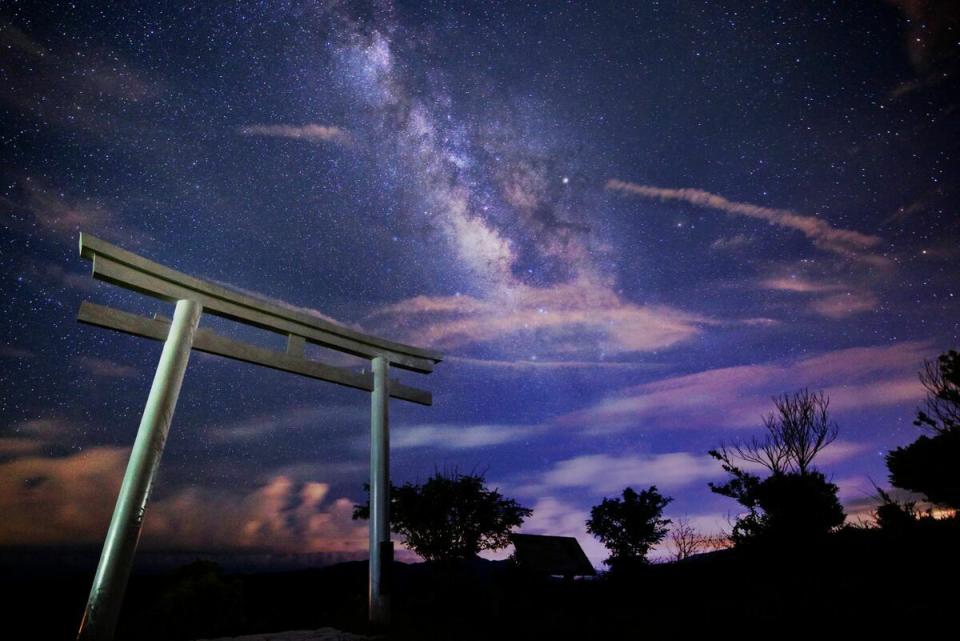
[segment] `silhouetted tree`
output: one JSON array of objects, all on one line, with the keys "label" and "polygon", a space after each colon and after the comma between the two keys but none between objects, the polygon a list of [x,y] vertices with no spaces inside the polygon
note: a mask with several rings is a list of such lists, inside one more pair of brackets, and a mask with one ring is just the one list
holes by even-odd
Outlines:
[{"label": "silhouetted tree", "polygon": [[605,562],[613,568],[647,563],[646,555],[651,547],[663,540],[667,533],[670,520],[662,518],[662,511],[672,498],[662,496],[654,485],[638,493],[628,486],[623,492],[622,498],[604,498],[601,503],[591,508],[591,516],[586,522],[587,531],[601,541],[612,554]]},{"label": "silhouetted tree", "polygon": [[923,494],[930,502],[960,510],[960,430],[954,429],[931,437],[921,436],[913,443],[905,447],[899,447],[887,454],[886,461],[890,473],[889,478],[893,486]]},{"label": "silhouetted tree", "polygon": [[670,540],[673,550],[673,558],[677,561],[681,561],[702,551],[708,546],[708,540],[692,526],[686,518],[680,517],[670,530]]},{"label": "silhouetted tree", "polygon": [[931,432],[932,436],[922,435],[910,445],[897,448],[887,454],[886,459],[890,481],[894,486],[923,494],[929,501],[960,510],[960,355],[957,351],[951,350],[939,356],[936,362],[926,361],[919,377],[927,392],[924,408],[919,410],[914,424]]},{"label": "silhouetted tree", "polygon": [[[500,549],[508,545],[510,532],[532,514],[532,510],[521,506],[514,500],[503,497],[498,491],[486,489],[483,475],[463,475],[456,472],[445,474],[438,471],[423,484],[406,483],[401,486],[392,486],[390,501],[390,527],[393,532],[404,537],[405,543],[409,548],[427,560],[448,560],[469,558],[484,550]],[[353,519],[369,519],[369,500],[366,504],[354,506]]]},{"label": "silhouetted tree", "polygon": [[[734,524],[731,538],[736,545],[759,540],[776,541],[821,535],[842,524],[845,517],[837,496],[838,488],[812,467],[816,455],[837,438],[838,427],[829,417],[829,400],[822,392],[812,393],[805,389],[791,395],[785,394],[773,399],[776,410],[763,418],[765,437],[718,448],[709,452],[733,478],[722,484],[709,484],[711,491],[734,499],[749,511]],[[761,465],[771,473],[766,479],[737,466],[734,459]]]},{"label": "silhouetted tree", "polygon": [[953,349],[939,356],[936,362],[924,361],[924,370],[919,373],[920,381],[928,393],[925,402],[925,409],[918,410],[918,415],[913,424],[926,427],[940,434],[960,428],[960,354]]}]

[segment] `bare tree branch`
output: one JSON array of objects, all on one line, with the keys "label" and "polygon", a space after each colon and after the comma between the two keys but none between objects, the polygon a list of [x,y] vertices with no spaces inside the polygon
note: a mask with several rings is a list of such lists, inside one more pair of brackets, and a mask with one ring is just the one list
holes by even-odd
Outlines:
[{"label": "bare tree branch", "polygon": [[753,437],[747,442],[740,441],[728,446],[721,444],[719,451],[725,464],[731,465],[730,460],[734,456],[744,461],[758,464],[775,474],[794,472],[805,474],[810,470],[813,460],[820,451],[836,439],[839,427],[829,417],[829,398],[822,392],[811,393],[807,388],[798,392],[772,398],[777,410],[763,417],[763,422],[766,433],[762,438]]},{"label": "bare tree branch", "polygon": [[677,561],[681,561],[702,551],[705,547],[706,542],[705,537],[698,532],[693,528],[685,517],[682,517],[677,519],[670,533],[670,539],[673,549],[673,558]]}]

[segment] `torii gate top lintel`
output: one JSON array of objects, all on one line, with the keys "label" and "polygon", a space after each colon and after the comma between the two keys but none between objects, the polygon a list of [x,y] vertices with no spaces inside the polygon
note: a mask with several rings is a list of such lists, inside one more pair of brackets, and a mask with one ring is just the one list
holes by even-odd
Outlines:
[{"label": "torii gate top lintel", "polygon": [[393,366],[428,374],[443,357],[435,351],[403,344],[366,334],[300,310],[247,294],[234,291],[218,284],[196,278],[169,268],[90,235],[81,232],[79,244],[81,257],[93,261],[93,277],[170,302],[185,299],[195,300],[202,305],[205,312],[282,334],[300,336],[309,342],[364,358],[386,357]]},{"label": "torii gate top lintel", "polygon": [[[419,373],[430,373],[443,358],[439,353],[369,335],[290,306],[241,292],[173,270],[93,236],[80,233],[80,256],[92,262],[94,278],[163,300],[177,302],[173,318],[149,318],[84,301],[77,316],[80,322],[165,342],[121,487],[79,631],[78,639],[112,640],[145,512],[191,351],[196,350],[371,392],[369,617],[373,624],[382,625],[389,621],[390,590],[385,571],[392,559],[389,520],[389,458],[388,401],[390,397],[425,405],[432,405],[432,393],[388,379],[391,365]],[[219,335],[198,327],[202,313],[209,313],[287,336],[286,352],[270,350]],[[359,372],[305,358],[306,342],[370,360],[370,369]]]}]

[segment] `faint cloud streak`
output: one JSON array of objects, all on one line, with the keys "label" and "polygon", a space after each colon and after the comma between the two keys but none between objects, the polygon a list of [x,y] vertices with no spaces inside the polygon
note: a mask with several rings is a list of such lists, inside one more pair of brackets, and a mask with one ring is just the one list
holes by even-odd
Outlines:
[{"label": "faint cloud streak", "polygon": [[638,184],[610,178],[605,186],[609,190],[666,202],[682,202],[736,216],[743,216],[765,221],[772,225],[800,231],[818,247],[842,256],[878,266],[888,265],[888,259],[870,252],[882,242],[881,238],[855,231],[837,228],[819,217],[799,214],[790,210],[764,207],[746,203],[729,201],[722,196],[693,188],[672,189]]},{"label": "faint cloud streak", "polygon": [[557,418],[558,423],[600,432],[632,429],[669,430],[692,428],[741,428],[758,426],[762,415],[771,409],[770,397],[802,387],[824,389],[831,400],[831,410],[838,411],[891,405],[919,400],[924,394],[915,373],[924,359],[930,356],[930,345],[924,342],[907,342],[888,346],[844,349],[805,358],[796,361],[720,368],[628,387],[587,408]]},{"label": "faint cloud streak", "polygon": [[760,287],[764,289],[801,294],[820,294],[823,295],[808,302],[807,309],[816,314],[835,320],[843,319],[857,314],[875,310],[879,304],[879,299],[873,292],[863,289],[858,290],[841,283],[818,282],[794,276],[772,277],[760,281]]},{"label": "faint cloud streak", "polygon": [[348,147],[354,145],[354,138],[349,132],[339,127],[315,124],[310,124],[299,126],[273,124],[275,125],[247,125],[239,128],[239,133],[246,136],[255,136],[274,137],[301,140],[312,143],[332,142]]},{"label": "faint cloud streak", "polygon": [[545,429],[532,426],[521,426],[488,424],[472,425],[450,424],[429,424],[398,428],[391,436],[391,448],[398,449],[425,447],[436,447],[444,449],[459,450],[479,448],[499,445],[529,438],[538,434]]},{"label": "faint cloud streak", "polygon": [[140,372],[137,368],[110,360],[91,357],[80,357],[77,362],[81,367],[97,377],[106,378],[128,378],[137,376]]},{"label": "faint cloud streak", "polygon": [[636,487],[654,485],[662,488],[675,489],[684,487],[696,482],[722,476],[723,472],[718,463],[708,455],[694,455],[684,451],[659,454],[631,454],[618,456],[605,454],[584,455],[556,462],[533,483],[516,491],[528,494],[564,488],[581,488],[597,494],[618,492],[627,486]]}]

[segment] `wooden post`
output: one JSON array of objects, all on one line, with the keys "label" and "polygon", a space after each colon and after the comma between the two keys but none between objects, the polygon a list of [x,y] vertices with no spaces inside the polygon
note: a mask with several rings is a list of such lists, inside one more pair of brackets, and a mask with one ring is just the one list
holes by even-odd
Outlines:
[{"label": "wooden post", "polygon": [[163,349],[120,490],[78,634],[78,639],[104,641],[113,639],[126,586],[129,578],[147,504],[169,429],[203,307],[194,300],[179,300]]},{"label": "wooden post", "polygon": [[374,385],[371,397],[370,501],[369,547],[369,621],[372,626],[381,627],[388,625],[390,618],[390,588],[388,579],[390,575],[389,566],[392,562],[392,549],[390,539],[389,510],[390,504],[388,407],[389,391],[389,362],[383,355],[372,359]]}]

